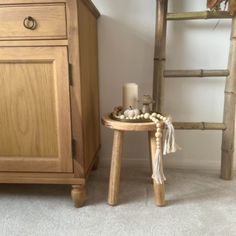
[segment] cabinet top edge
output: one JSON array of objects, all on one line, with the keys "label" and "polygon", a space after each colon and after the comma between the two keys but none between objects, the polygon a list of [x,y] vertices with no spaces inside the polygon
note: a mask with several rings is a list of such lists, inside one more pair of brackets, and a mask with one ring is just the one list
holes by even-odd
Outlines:
[{"label": "cabinet top edge", "polygon": [[68,1],[66,0],[1,0],[0,3],[0,5],[18,4],[34,4],[38,3],[36,4],[41,3],[64,3]]},{"label": "cabinet top edge", "polygon": [[88,5],[87,6],[92,12],[95,16],[97,18],[99,18],[101,14],[100,13],[94,4],[91,0],[82,0],[84,4]]},{"label": "cabinet top edge", "polygon": [[[28,4],[45,3],[65,3],[72,0],[0,0],[0,5],[18,4]],[[80,0],[89,8],[96,18],[99,18],[101,14],[100,13],[94,4],[91,0]]]}]

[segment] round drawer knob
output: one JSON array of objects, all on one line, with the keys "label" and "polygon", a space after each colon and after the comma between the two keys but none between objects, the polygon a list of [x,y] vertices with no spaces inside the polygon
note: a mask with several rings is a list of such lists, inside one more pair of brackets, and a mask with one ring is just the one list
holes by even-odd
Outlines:
[{"label": "round drawer knob", "polygon": [[24,27],[28,29],[32,30],[36,29],[37,25],[37,22],[33,17],[29,16],[25,18],[23,22]]}]

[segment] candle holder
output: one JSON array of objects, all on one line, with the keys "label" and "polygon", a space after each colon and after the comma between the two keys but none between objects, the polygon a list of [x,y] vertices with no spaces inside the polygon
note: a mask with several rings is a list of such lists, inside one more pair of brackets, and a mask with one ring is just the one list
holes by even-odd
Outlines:
[{"label": "candle holder", "polygon": [[142,113],[150,113],[151,111],[150,105],[154,103],[155,103],[155,102],[150,95],[143,95],[143,97],[139,100],[137,101],[142,104]]}]

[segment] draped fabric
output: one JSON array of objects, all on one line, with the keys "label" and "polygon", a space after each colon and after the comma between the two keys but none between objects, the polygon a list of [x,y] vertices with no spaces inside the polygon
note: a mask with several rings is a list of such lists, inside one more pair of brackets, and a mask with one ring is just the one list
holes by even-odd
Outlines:
[{"label": "draped fabric", "polygon": [[207,0],[207,8],[212,9],[217,9],[219,6],[223,1],[226,2],[226,0]]},{"label": "draped fabric", "polygon": [[156,150],[155,159],[153,161],[153,171],[152,178],[154,179],[157,184],[163,184],[166,179],[165,174],[164,176],[163,163],[162,159],[161,150],[159,149]]},{"label": "draped fabric", "polygon": [[225,7],[225,9],[228,4],[228,11],[229,11],[231,15],[235,15],[236,11],[236,0],[207,0],[207,8],[211,9],[212,10],[221,10],[221,4],[224,4]]}]

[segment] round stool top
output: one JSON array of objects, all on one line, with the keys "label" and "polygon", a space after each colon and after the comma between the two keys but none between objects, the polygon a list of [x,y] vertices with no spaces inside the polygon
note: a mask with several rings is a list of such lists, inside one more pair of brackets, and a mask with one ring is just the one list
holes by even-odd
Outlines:
[{"label": "round stool top", "polygon": [[102,117],[102,123],[105,127],[117,130],[126,131],[152,131],[156,130],[156,124],[153,122],[142,122],[138,123],[126,122],[118,121],[111,119],[109,115],[106,115]]}]

